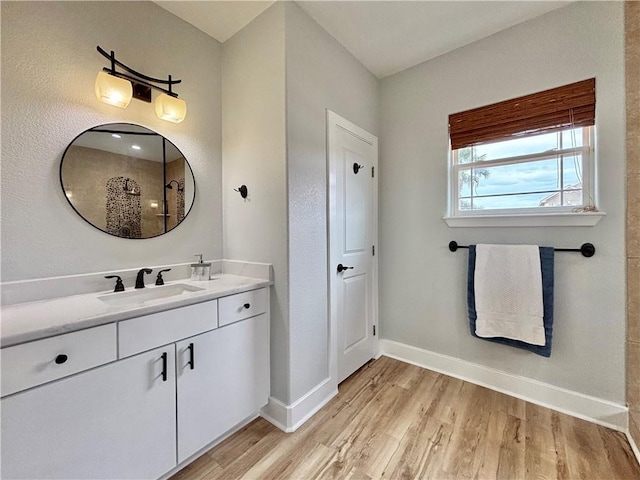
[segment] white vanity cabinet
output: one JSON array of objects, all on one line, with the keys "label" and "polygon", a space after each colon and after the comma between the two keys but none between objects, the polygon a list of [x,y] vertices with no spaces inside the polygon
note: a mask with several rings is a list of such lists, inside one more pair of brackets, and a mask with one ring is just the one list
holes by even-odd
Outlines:
[{"label": "white vanity cabinet", "polygon": [[120,322],[118,326],[118,337],[119,359],[188,337],[217,328],[218,324],[218,300],[213,300],[140,317]]},{"label": "white vanity cabinet", "polygon": [[33,387],[108,363],[117,360],[116,324],[109,324],[101,326],[78,331],[6,348],[0,349],[0,356],[2,368],[1,383],[1,393],[2,397]]},{"label": "white vanity cabinet", "polygon": [[151,479],[161,477],[256,413],[267,403],[270,389],[269,344],[269,289],[264,287],[203,302],[13,346],[2,349],[2,376],[0,477],[10,479]]},{"label": "white vanity cabinet", "polygon": [[177,358],[178,463],[182,462],[215,439],[257,411],[268,402],[269,390],[269,320],[267,314],[262,314],[176,343]]},{"label": "white vanity cabinet", "polygon": [[175,346],[170,345],[84,372],[80,374],[3,398],[0,405],[2,424],[1,476],[7,479],[92,479],[157,478],[176,465],[175,442],[176,431],[175,414]]}]

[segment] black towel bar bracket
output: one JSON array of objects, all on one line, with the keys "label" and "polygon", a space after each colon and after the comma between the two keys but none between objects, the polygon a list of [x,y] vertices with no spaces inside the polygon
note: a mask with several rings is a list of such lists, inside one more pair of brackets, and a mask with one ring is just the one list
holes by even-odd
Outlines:
[{"label": "black towel bar bracket", "polygon": [[[594,256],[596,250],[594,245],[590,243],[584,243],[581,247],[577,249],[563,248],[554,248],[555,251],[570,252],[580,252],[583,256],[588,258]],[[450,251],[453,252],[460,248],[467,249],[470,247],[460,245],[455,241],[451,241],[448,246]]]}]

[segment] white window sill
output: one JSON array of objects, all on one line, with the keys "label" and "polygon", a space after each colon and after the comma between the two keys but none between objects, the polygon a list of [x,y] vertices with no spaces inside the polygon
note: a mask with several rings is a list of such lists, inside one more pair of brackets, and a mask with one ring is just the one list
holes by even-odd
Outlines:
[{"label": "white window sill", "polygon": [[584,213],[561,213],[527,214],[480,215],[458,216],[445,216],[443,219],[449,227],[544,227],[548,226],[563,227],[582,227],[595,226],[606,213],[604,212],[586,212]]}]

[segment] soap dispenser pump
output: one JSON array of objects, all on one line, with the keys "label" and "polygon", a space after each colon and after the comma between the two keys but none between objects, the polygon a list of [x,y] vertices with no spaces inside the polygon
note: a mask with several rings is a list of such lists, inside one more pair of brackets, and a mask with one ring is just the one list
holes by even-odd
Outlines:
[{"label": "soap dispenser pump", "polygon": [[194,256],[199,257],[199,262],[191,264],[191,281],[206,281],[210,279],[210,272],[211,264],[203,262],[202,258],[203,254],[197,254]]}]

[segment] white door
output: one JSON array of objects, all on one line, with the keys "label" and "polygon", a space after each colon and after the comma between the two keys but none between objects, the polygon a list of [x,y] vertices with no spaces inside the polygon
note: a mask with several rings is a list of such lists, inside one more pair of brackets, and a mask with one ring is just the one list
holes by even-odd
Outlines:
[{"label": "white door", "polygon": [[329,225],[330,247],[329,279],[331,287],[331,325],[336,334],[333,338],[337,365],[337,382],[341,382],[372,358],[375,353],[374,329],[377,322],[377,278],[375,248],[377,233],[377,178],[375,174],[377,163],[377,138],[348,121],[329,111],[327,117],[329,148]]},{"label": "white door", "polygon": [[269,321],[266,313],[255,317],[237,322],[177,343],[178,462],[182,462],[237,424],[256,412],[268,402],[270,381],[269,358]]},{"label": "white door", "polygon": [[1,402],[2,428],[2,449],[1,453],[2,477],[14,479],[145,479],[158,478],[176,465],[175,373],[174,346],[171,345],[122,360],[64,379],[3,398]]}]

